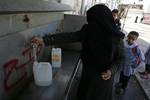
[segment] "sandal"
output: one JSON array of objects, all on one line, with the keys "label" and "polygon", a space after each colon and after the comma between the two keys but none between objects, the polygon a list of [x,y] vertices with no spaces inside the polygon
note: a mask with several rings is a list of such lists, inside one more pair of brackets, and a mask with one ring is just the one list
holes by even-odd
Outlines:
[{"label": "sandal", "polygon": [[144,74],[146,75],[141,75],[139,76],[143,79],[149,79],[148,74]]},{"label": "sandal", "polygon": [[137,72],[141,75],[145,75],[147,73],[145,72]]}]

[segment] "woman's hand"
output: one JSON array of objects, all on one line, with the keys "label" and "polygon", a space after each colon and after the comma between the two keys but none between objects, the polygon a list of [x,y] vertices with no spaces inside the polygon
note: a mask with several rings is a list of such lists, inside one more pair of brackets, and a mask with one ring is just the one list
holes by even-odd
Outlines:
[{"label": "woman's hand", "polygon": [[103,80],[109,80],[111,77],[111,71],[109,70],[104,71],[106,72],[102,72],[101,76]]},{"label": "woman's hand", "polygon": [[38,45],[42,45],[43,47],[44,44],[43,39],[40,37],[32,37],[31,40],[31,44],[34,43],[38,46]]}]

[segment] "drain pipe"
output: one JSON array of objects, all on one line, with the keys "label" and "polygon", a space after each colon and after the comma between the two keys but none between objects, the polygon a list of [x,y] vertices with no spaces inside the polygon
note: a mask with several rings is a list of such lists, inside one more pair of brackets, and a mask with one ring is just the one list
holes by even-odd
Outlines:
[{"label": "drain pipe", "polygon": [[82,0],[81,5],[80,14],[83,15],[84,15],[84,11],[85,5],[84,7],[85,1],[86,0]]}]

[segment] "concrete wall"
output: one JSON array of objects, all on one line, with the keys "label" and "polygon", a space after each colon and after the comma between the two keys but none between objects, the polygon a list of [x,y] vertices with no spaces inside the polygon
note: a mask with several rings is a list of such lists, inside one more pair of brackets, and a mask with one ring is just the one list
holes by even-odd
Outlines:
[{"label": "concrete wall", "polygon": [[[64,17],[64,19],[62,27],[61,26],[62,32],[74,32],[80,30],[82,27],[86,22],[86,17],[85,16],[75,15],[70,15],[66,14]],[[75,43],[63,44],[62,46],[62,44],[58,46],[61,47],[63,49],[67,49],[65,48],[72,50],[81,51],[82,45],[81,47],[81,43],[77,42]]]},{"label": "concrete wall", "polygon": [[[4,36],[8,34],[10,34],[8,35],[12,34],[28,29],[43,25],[48,24],[55,21],[62,20],[63,18],[63,14],[61,13],[37,13],[33,14],[16,14],[4,15],[0,15],[0,37]],[[29,22],[24,22],[23,20],[25,19],[25,15],[27,15],[28,16]],[[50,26],[49,28],[49,32],[50,30],[54,31],[54,28],[53,30]]]},{"label": "concrete wall", "polygon": [[[12,98],[16,96],[19,92],[23,90],[25,86],[26,85],[31,81],[32,77],[32,66],[33,62],[32,51],[29,44],[31,37],[35,36],[42,36],[49,33],[54,34],[58,32],[64,32],[75,31],[79,30],[86,21],[84,16],[79,16],[67,15],[66,14],[64,18],[64,13],[56,12],[53,12],[49,13],[33,13],[27,14],[29,20],[28,22],[24,22],[25,14],[16,14],[0,15],[0,100],[12,100]],[[38,47],[38,53],[39,61],[44,61],[48,59],[50,52],[49,50],[48,52],[48,48],[45,48],[40,45]],[[76,44],[75,47],[80,48]]]},{"label": "concrete wall", "polygon": [[65,4],[70,5],[73,10],[73,14],[81,14],[81,12],[82,0],[61,0],[61,3]]},{"label": "concrete wall", "polygon": [[[0,100],[12,100],[12,99],[19,91],[23,89],[24,85],[28,83],[31,78],[32,74],[32,61],[33,63],[32,51],[29,45],[29,41],[32,36],[35,35],[39,35],[41,36],[48,33],[55,33],[58,27],[64,18],[64,14],[59,12],[57,13],[35,13],[27,14],[29,19],[29,22],[23,22],[24,18],[24,14],[14,14],[4,15],[0,15]],[[43,50],[43,47],[39,45],[38,47],[39,49],[39,55],[41,55]]]},{"label": "concrete wall", "polygon": [[76,31],[80,30],[82,26],[86,23],[86,17],[84,16],[76,15],[72,15],[66,14],[64,17],[65,21],[64,19],[63,26],[63,28],[62,28],[64,32]]}]

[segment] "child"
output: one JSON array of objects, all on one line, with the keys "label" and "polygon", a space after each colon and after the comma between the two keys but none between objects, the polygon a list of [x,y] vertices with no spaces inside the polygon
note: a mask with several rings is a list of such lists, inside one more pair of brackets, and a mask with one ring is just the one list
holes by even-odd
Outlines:
[{"label": "child", "polygon": [[119,11],[118,9],[113,9],[112,12],[113,17],[118,30],[121,30],[121,24],[120,19],[118,15]]},{"label": "child", "polygon": [[141,73],[140,74],[142,78],[147,79],[149,78],[148,75],[150,72],[150,46],[149,46],[145,53],[145,72]]},{"label": "child", "polygon": [[133,74],[135,68],[142,62],[144,62],[145,58],[144,55],[140,49],[137,43],[136,42],[137,38],[138,39],[139,34],[135,31],[131,31],[127,36],[127,38],[124,42],[124,46],[123,50],[124,58],[121,65],[122,65],[121,68],[120,78],[119,83],[116,84],[116,91],[114,91],[118,94],[123,94],[126,88],[131,75]]}]

